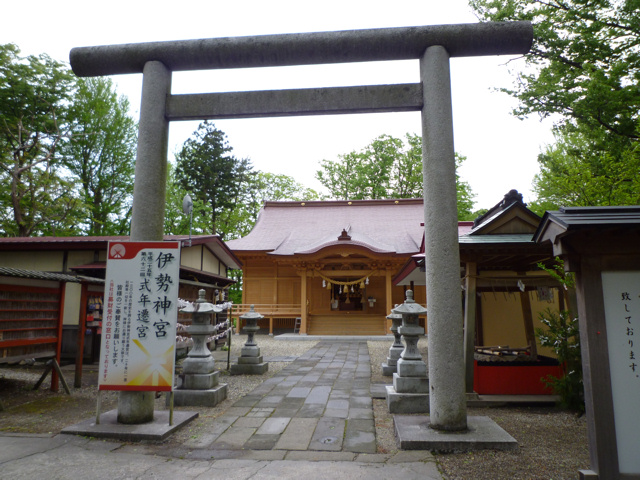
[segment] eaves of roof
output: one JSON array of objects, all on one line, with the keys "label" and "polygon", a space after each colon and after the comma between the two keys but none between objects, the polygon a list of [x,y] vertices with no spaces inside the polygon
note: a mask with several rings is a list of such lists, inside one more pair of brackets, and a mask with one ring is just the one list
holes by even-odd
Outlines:
[{"label": "eaves of roof", "polygon": [[414,255],[407,261],[396,275],[392,279],[392,285],[410,285],[412,281],[415,281],[425,277],[424,269],[425,253],[420,253],[415,255]]},{"label": "eaves of roof", "polygon": [[[306,246],[301,249],[294,252],[297,255],[314,254],[323,249],[335,246],[344,247],[348,246],[361,247],[375,253],[382,254],[395,253],[395,248],[392,246],[373,239],[363,234],[354,233],[351,237],[350,235],[347,240],[339,239],[333,235],[326,237],[320,241],[312,245]],[[279,254],[278,249],[270,253],[275,255]]]},{"label": "eaves of roof", "polygon": [[550,224],[555,224],[561,227],[565,232],[587,228],[600,227],[600,228],[609,227],[640,226],[640,206],[605,206],[601,207],[562,207],[557,211],[546,211],[532,239],[536,242],[541,241],[543,234],[548,228]]},{"label": "eaves of roof", "polygon": [[459,237],[459,242],[461,245],[480,244],[534,244],[531,233],[526,234],[506,234],[484,235],[463,235]]},{"label": "eaves of roof", "polygon": [[[179,274],[181,279],[205,283],[222,288],[235,283],[236,281],[227,277],[220,275],[184,266],[180,266]],[[81,272],[86,271],[96,274],[106,275],[106,262],[95,262],[95,263],[73,266],[70,270]]]},{"label": "eaves of roof", "polygon": [[53,281],[75,283],[104,283],[103,279],[81,276],[72,275],[61,273],[47,272],[5,267],[0,267],[0,276],[6,276],[6,277]]}]

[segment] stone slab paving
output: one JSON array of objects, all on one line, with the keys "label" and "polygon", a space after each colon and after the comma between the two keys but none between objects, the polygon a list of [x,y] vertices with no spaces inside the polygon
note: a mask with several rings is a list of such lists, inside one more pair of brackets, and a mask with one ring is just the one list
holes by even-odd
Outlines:
[{"label": "stone slab paving", "polygon": [[272,450],[334,452],[349,452],[353,454],[375,454],[377,450],[370,387],[370,360],[366,342],[324,342],[319,343],[233,405],[216,423],[216,432],[206,436],[207,446],[201,440],[197,446],[222,451],[245,450]]}]

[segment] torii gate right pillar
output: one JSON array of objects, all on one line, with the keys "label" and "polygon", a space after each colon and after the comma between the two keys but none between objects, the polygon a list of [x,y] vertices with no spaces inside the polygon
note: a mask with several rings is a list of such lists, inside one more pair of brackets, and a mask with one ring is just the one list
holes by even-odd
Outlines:
[{"label": "torii gate right pillar", "polygon": [[449,431],[467,430],[467,415],[465,389],[465,367],[464,363],[462,309],[460,294],[460,262],[458,241],[456,179],[450,80],[449,55],[445,47],[436,45],[427,48],[420,61],[420,69],[423,91],[422,125],[425,234],[425,257],[427,296],[428,345],[430,422],[432,428]]}]

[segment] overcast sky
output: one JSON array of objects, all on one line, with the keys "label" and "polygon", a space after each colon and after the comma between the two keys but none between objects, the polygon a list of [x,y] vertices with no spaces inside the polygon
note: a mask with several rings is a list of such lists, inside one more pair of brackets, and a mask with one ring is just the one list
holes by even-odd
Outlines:
[{"label": "overcast sky", "polygon": [[[466,0],[397,0],[393,2],[373,0],[324,0],[320,2],[293,0],[184,0],[180,1],[114,0],[100,2],[83,0],[32,0],[25,2],[3,2],[0,43],[17,43],[23,55],[45,53],[66,63],[72,47],[187,39],[444,24],[477,22]],[[460,173],[477,195],[475,208],[490,208],[512,187],[523,193],[526,202],[533,200],[530,192],[532,179],[538,169],[537,156],[553,139],[548,122],[543,123],[536,117],[520,121],[509,113],[517,103],[494,88],[511,86],[514,78],[508,71],[518,69],[523,61],[510,57],[452,58],[451,65],[455,150],[468,158]],[[289,175],[308,187],[322,189],[314,177],[322,159],[335,160],[339,155],[363,148],[379,135],[388,134],[402,138],[406,132],[420,133],[420,113],[405,113],[223,120],[214,122],[226,134],[236,156],[251,159],[255,169]],[[244,69],[198,72],[178,72],[173,75],[173,93],[189,93],[419,82],[418,61],[395,62],[258,69]],[[119,92],[130,98],[133,115],[138,116],[142,75],[113,76]],[[200,122],[175,122],[171,124],[169,152],[171,158]]]}]

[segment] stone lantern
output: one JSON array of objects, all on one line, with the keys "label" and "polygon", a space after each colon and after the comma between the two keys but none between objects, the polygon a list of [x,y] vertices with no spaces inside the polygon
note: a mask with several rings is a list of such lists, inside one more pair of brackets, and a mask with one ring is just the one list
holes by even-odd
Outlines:
[{"label": "stone lantern", "polygon": [[205,301],[205,290],[201,289],[198,293],[198,298],[194,304],[182,309],[182,313],[192,313],[192,325],[186,328],[193,341],[193,346],[189,352],[187,358],[182,362],[183,372],[183,381],[181,386],[174,391],[174,404],[180,406],[192,405],[197,406],[215,406],[227,397],[227,384],[218,384],[219,372],[215,371],[215,362],[207,346],[207,339],[215,332],[215,328],[211,323],[211,318],[215,313],[220,312],[221,308]]},{"label": "stone lantern", "polygon": [[397,362],[400,358],[401,354],[404,350],[404,346],[401,340],[401,336],[398,330],[402,323],[402,315],[398,313],[392,313],[386,317],[386,318],[392,321],[390,329],[394,336],[394,342],[390,348],[386,363],[382,363],[382,372],[384,376],[390,376],[397,372]]},{"label": "stone lantern", "polygon": [[429,391],[428,368],[421,355],[417,346],[420,336],[424,334],[424,328],[419,325],[419,316],[427,314],[427,309],[416,303],[413,298],[413,291],[407,290],[405,302],[392,310],[392,314],[400,314],[402,318],[402,325],[397,329],[406,345],[397,362],[397,372],[393,374],[393,386],[387,386],[387,402],[390,413],[429,413]]},{"label": "stone lantern", "polygon": [[258,320],[265,317],[254,310],[254,305],[251,305],[249,312],[239,317],[246,322],[244,329],[248,334],[248,338],[241,350],[241,356],[237,358],[238,363],[231,366],[230,373],[233,375],[245,374],[258,375],[265,373],[268,369],[268,363],[263,362],[263,358],[260,354],[260,349],[254,339],[255,332],[260,329],[257,325]]}]

